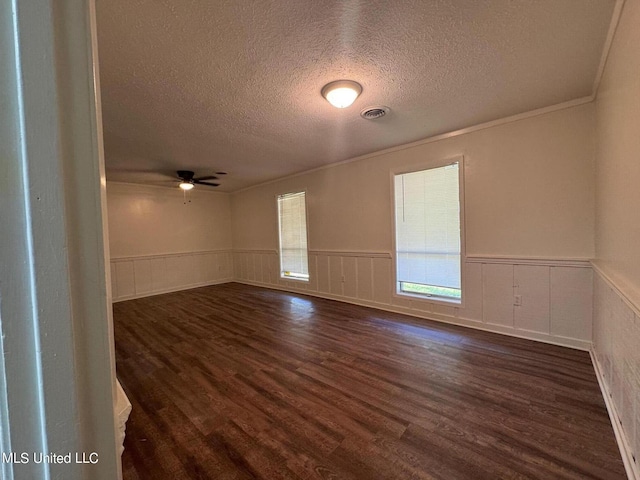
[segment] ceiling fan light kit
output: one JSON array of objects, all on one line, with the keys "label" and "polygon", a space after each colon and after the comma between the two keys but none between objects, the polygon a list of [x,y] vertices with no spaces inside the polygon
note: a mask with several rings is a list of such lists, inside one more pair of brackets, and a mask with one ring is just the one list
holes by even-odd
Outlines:
[{"label": "ceiling fan light kit", "polygon": [[186,191],[191,190],[196,185],[204,185],[212,187],[216,187],[220,185],[217,183],[210,182],[207,180],[216,180],[219,178],[212,175],[208,176],[198,177],[194,177],[195,173],[192,171],[180,170],[176,172],[177,176],[180,181],[179,187]]}]

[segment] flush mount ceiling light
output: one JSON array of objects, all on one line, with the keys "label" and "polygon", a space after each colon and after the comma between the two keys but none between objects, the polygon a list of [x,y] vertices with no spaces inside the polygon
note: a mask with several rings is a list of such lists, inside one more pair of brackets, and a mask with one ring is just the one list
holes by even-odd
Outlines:
[{"label": "flush mount ceiling light", "polygon": [[332,105],[337,108],[345,108],[350,106],[362,92],[362,86],[356,82],[348,80],[339,80],[330,83],[324,86],[321,92],[323,97]]}]

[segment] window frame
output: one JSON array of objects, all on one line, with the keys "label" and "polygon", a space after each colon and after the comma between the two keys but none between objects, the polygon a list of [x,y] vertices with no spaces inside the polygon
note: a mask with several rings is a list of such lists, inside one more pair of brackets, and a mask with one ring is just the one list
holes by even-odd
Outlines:
[{"label": "window frame", "polygon": [[[278,263],[278,278],[282,281],[288,281],[309,283],[311,279],[311,268],[309,250],[310,252],[309,239],[309,215],[307,201],[308,190],[306,188],[302,188],[275,194],[275,213],[277,225],[277,233],[278,243],[277,247]],[[309,271],[309,278],[286,276],[283,275],[282,262],[281,223],[279,204],[279,199],[284,196],[300,194],[304,193],[305,221],[305,225],[307,241],[307,267]]]},{"label": "window frame", "polygon": [[[399,301],[418,301],[422,303],[441,304],[455,307],[464,308],[465,303],[466,281],[465,277],[466,265],[466,239],[465,216],[465,187],[464,176],[465,164],[463,155],[429,160],[419,163],[397,167],[390,170],[390,185],[392,237],[392,297]],[[447,166],[457,162],[459,166],[458,171],[460,216],[460,259],[461,293],[460,299],[425,295],[399,291],[397,256],[396,203],[395,178],[398,175],[418,172]]]}]

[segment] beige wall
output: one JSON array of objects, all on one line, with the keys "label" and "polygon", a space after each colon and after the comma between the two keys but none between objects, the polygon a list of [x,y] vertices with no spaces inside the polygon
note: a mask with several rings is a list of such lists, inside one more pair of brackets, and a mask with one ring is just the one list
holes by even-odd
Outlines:
[{"label": "beige wall", "polygon": [[185,204],[183,194],[180,189],[116,183],[108,183],[107,188],[110,246],[112,258],[215,250],[232,248],[230,208],[229,195],[196,189],[189,193],[190,203]]},{"label": "beige wall", "polygon": [[626,0],[598,92],[596,104],[597,142],[596,155],[596,245],[594,305],[594,348],[596,364],[604,383],[605,398],[609,400],[614,412],[613,426],[619,431],[624,448],[623,455],[629,470],[634,469],[636,478],[640,478],[640,356],[639,352],[640,340],[640,19],[640,2]]},{"label": "beige wall", "polygon": [[390,170],[399,168],[418,166],[429,161],[464,155],[465,167],[467,255],[484,255],[565,258],[590,258],[594,255],[593,233],[594,227],[593,104],[587,104],[438,141],[395,151],[289,178],[236,193],[232,197],[233,237],[235,249],[277,249],[276,194],[304,189],[308,192],[309,249],[326,250],[390,251],[392,247],[392,216]]},{"label": "beige wall", "polygon": [[640,2],[627,0],[617,31],[598,93],[596,105],[597,117],[597,203],[596,256],[598,261],[633,297],[636,303],[640,305],[640,47]]},{"label": "beige wall", "polygon": [[231,251],[232,245],[229,195],[195,188],[187,197],[191,202],[185,204],[183,192],[176,188],[163,188],[150,186],[114,183],[107,183],[107,200],[111,257],[111,277],[113,300],[117,301],[229,281],[233,276]]}]

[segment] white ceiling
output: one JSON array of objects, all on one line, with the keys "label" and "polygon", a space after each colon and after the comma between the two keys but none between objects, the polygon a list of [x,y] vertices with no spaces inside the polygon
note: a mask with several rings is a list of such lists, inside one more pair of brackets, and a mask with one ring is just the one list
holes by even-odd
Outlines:
[{"label": "white ceiling", "polygon": [[[98,0],[99,53],[107,170],[109,180],[150,183],[179,169],[190,169],[203,176],[221,170],[229,172],[218,190],[231,191],[257,183],[446,132],[590,95],[597,73],[615,0],[181,0]],[[339,110],[329,105],[319,93],[328,81],[347,78],[361,83],[364,92],[349,109]],[[359,111],[376,103],[391,107],[390,115],[375,121],[361,119]]]}]

